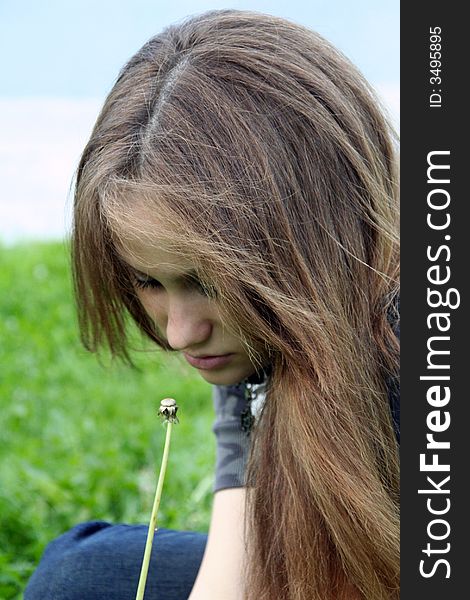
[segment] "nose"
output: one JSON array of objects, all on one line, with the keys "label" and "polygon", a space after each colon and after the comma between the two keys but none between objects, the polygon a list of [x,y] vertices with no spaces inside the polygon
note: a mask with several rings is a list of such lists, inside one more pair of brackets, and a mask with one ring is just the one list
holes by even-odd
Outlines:
[{"label": "nose", "polygon": [[203,307],[197,302],[187,302],[174,299],[168,302],[167,310],[166,329],[166,336],[168,344],[175,350],[185,350],[202,344],[210,338],[212,331],[212,322],[204,312]]}]

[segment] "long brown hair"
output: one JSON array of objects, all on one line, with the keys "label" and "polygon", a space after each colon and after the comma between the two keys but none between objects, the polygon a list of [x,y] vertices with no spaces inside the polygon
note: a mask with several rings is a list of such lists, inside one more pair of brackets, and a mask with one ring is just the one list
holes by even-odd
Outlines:
[{"label": "long brown hair", "polygon": [[214,11],[182,22],[150,40],[124,67],[106,101],[80,163],[76,183],[73,243],[74,279],[83,342],[92,351],[107,343],[114,354],[127,358],[126,316],[129,312],[145,334],[165,349],[170,349],[137,300],[130,276],[119,257],[123,230],[173,248],[192,258],[205,284],[213,286],[224,322],[246,345],[256,365],[268,359],[272,368],[265,405],[254,433],[248,476],[246,598],[257,600],[326,600],[352,597],[373,600],[399,598],[399,455],[387,395],[387,380],[398,375],[398,344],[389,319],[398,286],[398,204],[396,160],[392,133],[369,86],[351,63],[316,33],[279,18],[243,11]]}]

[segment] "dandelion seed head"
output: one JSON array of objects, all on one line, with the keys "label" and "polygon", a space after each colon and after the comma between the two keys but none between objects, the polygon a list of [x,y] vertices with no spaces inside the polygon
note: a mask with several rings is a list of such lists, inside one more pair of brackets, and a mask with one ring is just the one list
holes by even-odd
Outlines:
[{"label": "dandelion seed head", "polygon": [[179,423],[178,419],[176,415],[178,408],[178,406],[173,398],[166,398],[161,401],[160,406],[158,412],[159,416],[163,419],[164,424],[169,422],[174,423]]}]

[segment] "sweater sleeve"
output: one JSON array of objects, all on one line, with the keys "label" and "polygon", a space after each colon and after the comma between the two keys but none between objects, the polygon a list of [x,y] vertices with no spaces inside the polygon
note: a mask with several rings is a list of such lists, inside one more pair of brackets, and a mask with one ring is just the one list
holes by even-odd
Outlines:
[{"label": "sweater sleeve", "polygon": [[250,438],[246,432],[242,430],[241,425],[242,412],[246,409],[245,389],[242,384],[227,386],[214,386],[213,398],[216,417],[213,427],[213,431],[216,437],[216,463],[214,492],[227,488],[243,487],[245,483],[245,470],[250,447]]}]

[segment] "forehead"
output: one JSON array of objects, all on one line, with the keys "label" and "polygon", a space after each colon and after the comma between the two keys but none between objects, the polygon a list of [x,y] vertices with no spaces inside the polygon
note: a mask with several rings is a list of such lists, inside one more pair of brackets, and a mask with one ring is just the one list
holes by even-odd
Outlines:
[{"label": "forehead", "polygon": [[134,239],[125,241],[118,250],[120,257],[128,264],[137,270],[143,271],[154,272],[158,271],[161,277],[185,274],[195,270],[194,264],[189,257],[185,256],[173,249],[166,247],[159,242],[155,241],[153,243],[143,240]]},{"label": "forehead", "polygon": [[156,217],[157,207],[149,205],[136,197],[119,202],[118,210],[113,210],[108,216],[114,236],[118,254],[126,263],[139,270],[153,270],[158,269],[162,274],[167,273],[172,275],[176,273],[184,273],[195,268],[192,254],[188,249],[188,245],[182,243],[182,236],[173,232]]}]

